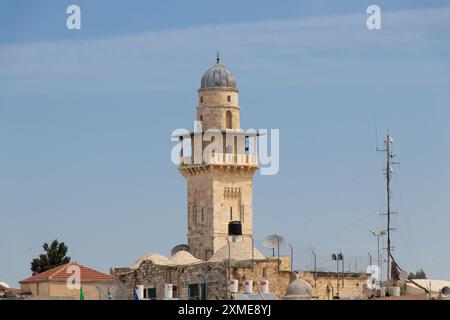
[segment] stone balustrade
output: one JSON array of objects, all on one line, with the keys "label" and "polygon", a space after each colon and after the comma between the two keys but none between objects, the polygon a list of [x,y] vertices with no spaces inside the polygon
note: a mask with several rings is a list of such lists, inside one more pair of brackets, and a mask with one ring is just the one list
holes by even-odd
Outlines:
[{"label": "stone balustrade", "polygon": [[205,164],[220,165],[241,165],[258,166],[258,159],[257,155],[244,154],[224,153],[213,153],[207,156],[206,159],[202,159],[201,163],[195,163],[193,156],[182,157],[180,160],[180,166],[185,166]]}]

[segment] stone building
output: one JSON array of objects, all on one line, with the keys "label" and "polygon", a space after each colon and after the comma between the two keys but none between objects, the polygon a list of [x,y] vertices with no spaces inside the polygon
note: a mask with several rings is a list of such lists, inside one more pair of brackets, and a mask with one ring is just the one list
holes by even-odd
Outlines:
[{"label": "stone building", "polygon": [[245,292],[244,284],[247,279],[252,281],[252,292],[259,293],[262,280],[269,282],[269,291],[274,293],[278,296],[283,296],[290,281],[291,275],[289,268],[290,261],[288,257],[280,257],[280,264],[276,257],[263,257],[253,260],[238,260],[231,266],[226,262],[214,259],[206,261],[198,260],[187,252],[179,252],[169,259],[157,254],[150,254],[141,258],[128,268],[111,268],[111,274],[119,278],[126,284],[128,292],[132,292],[139,285],[143,286],[143,299],[163,299],[165,284],[172,284],[172,297],[185,300],[217,300],[230,299],[229,284],[231,279],[238,280],[238,292]]},{"label": "stone building", "polygon": [[315,272],[295,271],[298,277],[308,282],[313,287],[317,299],[323,300],[364,298],[363,290],[370,276],[370,275],[366,273],[348,272],[336,274],[336,272]]},{"label": "stone building", "polygon": [[22,299],[24,295],[27,295],[28,293],[16,288],[11,288],[6,282],[0,281],[0,300],[7,299],[9,300]]},{"label": "stone building", "polygon": [[85,300],[104,300],[108,299],[108,292],[116,299],[125,299],[127,295],[118,279],[112,276],[84,266],[75,262],[69,262],[20,281],[21,291],[29,293],[27,299],[53,299],[76,300],[80,299],[80,289],[73,286],[68,286],[67,283],[72,277],[78,275],[83,292]]},{"label": "stone building", "polygon": [[[266,289],[280,298],[284,296],[290,282],[298,277],[291,271],[291,260],[290,256],[266,257],[254,247],[253,234],[252,182],[254,173],[259,169],[257,154],[257,134],[240,129],[240,111],[236,78],[217,58],[217,62],[204,73],[198,93],[198,103],[196,109],[196,130],[188,134],[180,135],[180,164],[178,169],[187,182],[187,210],[188,222],[187,245],[182,246],[168,258],[155,253],[148,254],[140,258],[130,267],[111,269],[110,274],[120,279],[126,288],[129,298],[133,298],[133,292],[138,288],[141,299],[162,299],[167,296],[164,288],[171,287],[171,297],[181,299],[231,299],[229,284],[231,280],[238,281],[238,292],[250,291],[256,293]],[[302,272],[300,276],[314,287],[319,297],[325,299],[330,288],[331,278],[313,276]],[[238,222],[241,230],[240,236],[229,236],[229,222]],[[247,282],[247,290],[243,289]]]},{"label": "stone building", "polygon": [[[139,285],[144,287],[143,299],[164,299],[164,292],[165,284],[171,284],[173,288],[173,298],[185,300],[199,300],[203,299],[214,300],[230,299],[232,296],[229,289],[230,279],[238,280],[238,292],[242,293],[246,292],[244,285],[247,280],[252,280],[252,293],[261,293],[261,286],[263,282],[268,283],[268,291],[280,298],[287,296],[287,300],[317,299],[322,300],[345,299],[356,299],[363,298],[363,289],[369,275],[361,273],[345,273],[343,277],[332,272],[318,272],[290,271],[290,257],[280,257],[280,263],[277,257],[266,257],[253,260],[237,260],[231,268],[227,262],[198,260],[187,252],[179,252],[169,259],[158,254],[150,254],[142,257],[130,267],[111,269],[111,274],[119,278],[125,284],[129,299],[133,297],[132,291]],[[299,290],[299,285],[305,289]],[[303,293],[308,293],[307,298]]]}]

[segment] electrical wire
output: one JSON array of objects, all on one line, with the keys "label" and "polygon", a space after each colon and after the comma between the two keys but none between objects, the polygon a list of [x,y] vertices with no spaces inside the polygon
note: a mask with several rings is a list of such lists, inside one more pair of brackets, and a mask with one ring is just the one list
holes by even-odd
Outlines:
[{"label": "electrical wire", "polygon": [[340,230],[324,238],[327,240],[341,234],[343,232],[349,229],[349,227],[351,227],[366,220],[368,218],[374,215],[371,213],[369,214],[368,214],[352,221],[348,223],[339,229]]},{"label": "electrical wire", "polygon": [[[331,204],[332,204],[340,198],[341,198],[343,194],[347,191],[348,187],[352,185],[354,182],[358,180],[363,176],[369,173],[369,170],[366,170],[373,164],[372,162],[368,162],[366,166],[364,167],[364,171],[359,173],[347,182],[343,188],[340,188],[340,190],[333,198],[329,199],[321,209],[319,209],[313,213],[309,219],[305,222],[304,227],[305,228],[309,226],[314,220],[324,213],[325,209]],[[380,155],[381,154],[377,154],[376,161],[377,163]]]}]

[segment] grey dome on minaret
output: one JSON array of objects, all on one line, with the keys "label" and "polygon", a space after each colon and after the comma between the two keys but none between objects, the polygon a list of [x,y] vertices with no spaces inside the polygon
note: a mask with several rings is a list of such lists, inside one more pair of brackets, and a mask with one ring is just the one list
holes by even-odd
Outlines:
[{"label": "grey dome on minaret", "polygon": [[217,88],[232,89],[236,90],[236,79],[232,73],[222,64],[221,65],[219,55],[217,55],[217,59],[215,64],[204,73],[201,80],[201,89],[212,89]]}]

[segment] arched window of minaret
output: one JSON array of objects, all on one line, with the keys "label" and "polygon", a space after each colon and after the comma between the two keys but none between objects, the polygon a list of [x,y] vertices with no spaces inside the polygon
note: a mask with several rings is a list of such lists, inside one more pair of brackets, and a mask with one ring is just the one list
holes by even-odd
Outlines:
[{"label": "arched window of minaret", "polygon": [[203,96],[200,96],[200,102],[203,103]]},{"label": "arched window of minaret", "polygon": [[233,213],[232,209],[234,208],[230,207],[230,221],[234,220],[233,219]]},{"label": "arched window of minaret", "polygon": [[200,115],[200,119],[198,119],[202,122],[203,121],[203,117],[204,116]]},{"label": "arched window of minaret", "polygon": [[192,209],[193,213],[193,223],[196,224],[197,224],[197,206],[194,204]]},{"label": "arched window of minaret", "polygon": [[231,97],[229,94],[227,97],[227,101],[230,102],[231,102]]},{"label": "arched window of minaret", "polygon": [[226,113],[226,128],[228,129],[232,129],[232,114],[230,110],[229,109]]}]

